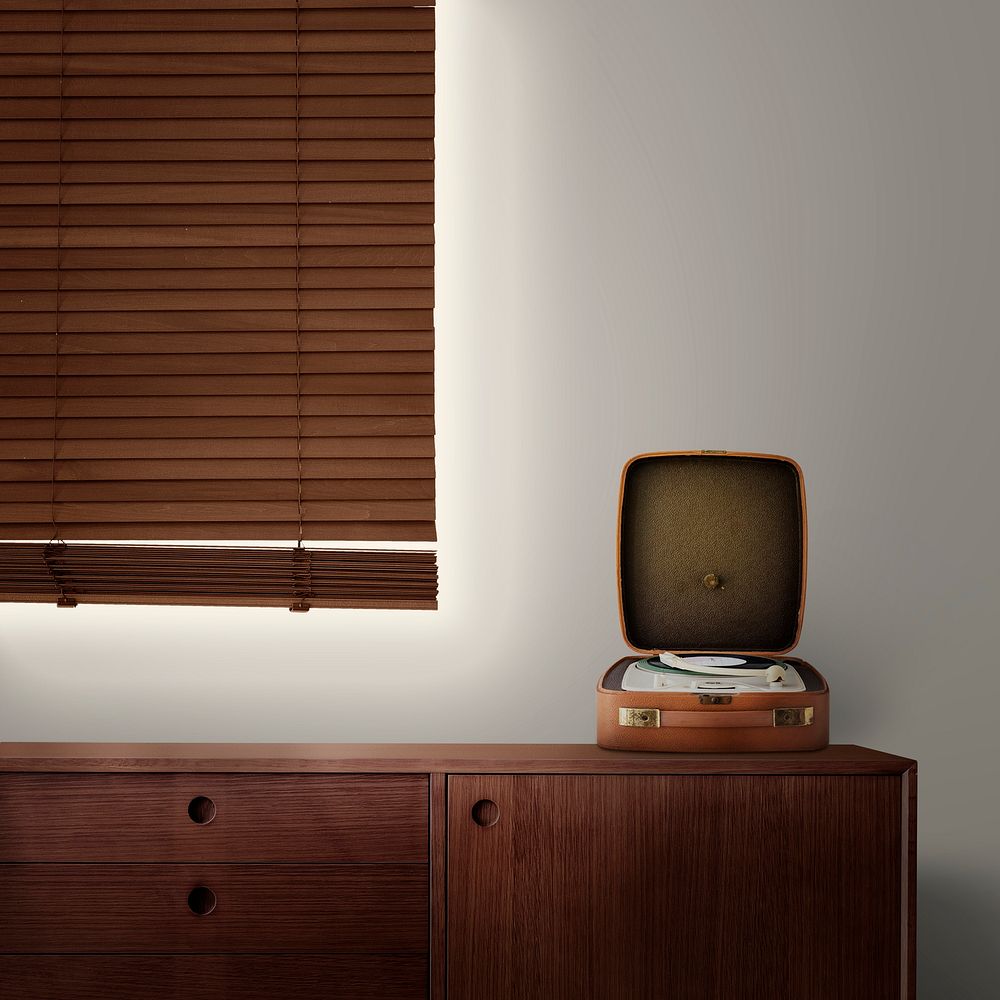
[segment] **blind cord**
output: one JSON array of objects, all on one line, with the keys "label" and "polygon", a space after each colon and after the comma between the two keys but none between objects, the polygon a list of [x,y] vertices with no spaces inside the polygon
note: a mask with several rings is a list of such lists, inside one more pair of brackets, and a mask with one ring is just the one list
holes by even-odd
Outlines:
[{"label": "blind cord", "polygon": [[60,17],[59,123],[56,222],[56,276],[55,319],[53,349],[52,407],[50,473],[50,516],[51,528],[50,543],[62,543],[56,512],[56,471],[57,463],[61,346],[60,338],[62,319],[62,235],[63,169],[65,62],[65,0],[61,0]]},{"label": "blind cord", "polygon": [[60,1],[60,47],[58,159],[56,221],[56,286],[53,355],[51,454],[50,461],[50,510],[51,532],[50,539],[43,551],[43,561],[58,591],[57,607],[77,607],[77,601],[66,593],[66,583],[58,562],[59,557],[67,548],[61,537],[56,511],[57,453],[59,436],[58,425],[59,418],[62,305],[63,278],[62,271],[63,232],[62,219],[63,197],[63,182],[64,106],[66,49],[65,44],[65,0]]},{"label": "blind cord", "polygon": [[302,428],[301,313],[301,231],[300,208],[301,162],[300,152],[301,134],[300,108],[301,104],[300,77],[300,26],[301,0],[296,0],[295,17],[295,298],[295,378],[296,394],[297,542],[293,555],[292,567],[293,587],[293,602],[289,609],[294,612],[304,612],[309,610],[308,598],[312,596],[312,570],[310,553],[303,546],[304,530]]},{"label": "blind cord", "polygon": [[295,63],[295,274],[295,373],[296,395],[296,449],[297,471],[297,511],[298,521],[297,548],[302,548],[304,533],[303,504],[302,411],[301,332],[301,276],[300,183],[300,143],[301,139],[300,110],[300,0],[296,0]]}]

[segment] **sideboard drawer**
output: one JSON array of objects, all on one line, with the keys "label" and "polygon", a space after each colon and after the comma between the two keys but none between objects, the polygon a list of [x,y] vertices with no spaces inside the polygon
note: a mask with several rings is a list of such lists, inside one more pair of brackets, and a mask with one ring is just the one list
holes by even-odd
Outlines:
[{"label": "sideboard drawer", "polygon": [[0,982],[17,1000],[221,1000],[288,1000],[292,998],[344,997],[353,1000],[426,1000],[428,965],[425,956],[371,955],[270,955],[208,955],[66,956],[32,955],[0,956]]},{"label": "sideboard drawer", "polygon": [[312,951],[426,953],[428,946],[428,871],[424,865],[306,865],[294,864],[226,865],[204,864],[106,865],[20,864],[0,865],[0,953],[79,953]]},{"label": "sideboard drawer", "polygon": [[229,861],[426,862],[428,855],[428,777],[421,775],[43,774],[0,774],[0,861]]}]

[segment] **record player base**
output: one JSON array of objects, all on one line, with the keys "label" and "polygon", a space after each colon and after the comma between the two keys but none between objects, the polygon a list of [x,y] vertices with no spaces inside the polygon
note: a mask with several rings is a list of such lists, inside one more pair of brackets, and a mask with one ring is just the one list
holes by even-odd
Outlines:
[{"label": "record player base", "polygon": [[607,749],[693,753],[708,752],[717,753],[806,751],[822,749],[829,743],[829,687],[820,673],[803,659],[785,656],[781,659],[795,667],[807,687],[802,693],[743,693],[730,697],[702,697],[687,693],[669,693],[623,690],[621,681],[626,667],[643,657],[630,656],[617,661],[602,677],[596,691],[597,743]]},{"label": "record player base", "polygon": [[808,753],[660,754],[606,751],[592,745],[114,744],[7,744],[0,744],[0,996],[31,1000],[268,1000],[333,995],[363,1000],[601,1000],[913,1000],[915,762],[860,747],[834,746]]}]

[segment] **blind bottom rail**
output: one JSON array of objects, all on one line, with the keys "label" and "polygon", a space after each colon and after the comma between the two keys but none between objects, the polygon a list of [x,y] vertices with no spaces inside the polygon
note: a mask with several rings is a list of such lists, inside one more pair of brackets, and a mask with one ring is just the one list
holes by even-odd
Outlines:
[{"label": "blind bottom rail", "polygon": [[287,607],[293,611],[307,611],[311,608],[384,608],[432,610],[437,607],[437,554],[431,551],[173,546],[107,545],[76,543],[0,543],[0,602],[51,602],[67,608],[83,604],[202,605],[265,607]]}]

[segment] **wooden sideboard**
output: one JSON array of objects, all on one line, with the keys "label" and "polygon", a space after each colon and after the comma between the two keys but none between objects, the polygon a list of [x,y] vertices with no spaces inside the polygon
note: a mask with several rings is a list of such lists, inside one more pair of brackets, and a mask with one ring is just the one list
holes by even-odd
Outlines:
[{"label": "wooden sideboard", "polygon": [[272,1000],[297,997],[345,1000],[654,1000],[913,1000],[916,763],[852,745],[801,753],[679,755],[604,751],[592,745],[134,744],[0,743],[0,997],[39,1000]]}]

